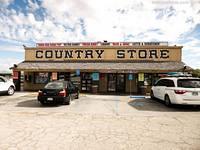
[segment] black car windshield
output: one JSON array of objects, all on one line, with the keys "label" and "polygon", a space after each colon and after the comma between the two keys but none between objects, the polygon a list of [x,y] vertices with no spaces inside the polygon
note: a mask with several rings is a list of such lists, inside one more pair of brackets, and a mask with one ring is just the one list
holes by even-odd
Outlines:
[{"label": "black car windshield", "polygon": [[177,83],[178,83],[178,87],[191,88],[200,88],[200,79],[179,79]]},{"label": "black car windshield", "polygon": [[48,89],[63,89],[64,87],[64,83],[62,82],[51,82],[49,83],[43,88]]}]

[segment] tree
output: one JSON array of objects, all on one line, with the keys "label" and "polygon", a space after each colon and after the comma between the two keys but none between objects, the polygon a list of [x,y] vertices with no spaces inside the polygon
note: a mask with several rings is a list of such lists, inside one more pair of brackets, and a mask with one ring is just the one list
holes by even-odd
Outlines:
[{"label": "tree", "polygon": [[192,75],[195,77],[200,77],[200,69],[195,69],[192,71]]}]

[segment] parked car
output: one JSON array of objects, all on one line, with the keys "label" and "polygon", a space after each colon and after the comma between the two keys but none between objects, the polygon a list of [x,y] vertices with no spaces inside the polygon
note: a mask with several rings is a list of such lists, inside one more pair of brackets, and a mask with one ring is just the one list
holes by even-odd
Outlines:
[{"label": "parked car", "polygon": [[0,93],[5,93],[9,95],[13,95],[15,92],[15,87],[14,83],[10,80],[9,80],[2,76],[0,76]]},{"label": "parked car", "polygon": [[71,100],[80,98],[79,97],[79,91],[78,87],[77,87],[70,81],[52,81],[54,82],[49,82],[43,89],[39,90],[37,99],[38,99],[39,102],[44,105],[44,104],[51,103],[59,103],[66,104],[70,105],[71,101]]},{"label": "parked car", "polygon": [[164,101],[167,106],[169,106],[172,104],[176,104],[195,105],[200,105],[200,80],[199,78],[189,77],[165,77],[167,78],[162,78],[157,81],[153,87],[152,85],[151,94],[151,99],[156,98]]}]

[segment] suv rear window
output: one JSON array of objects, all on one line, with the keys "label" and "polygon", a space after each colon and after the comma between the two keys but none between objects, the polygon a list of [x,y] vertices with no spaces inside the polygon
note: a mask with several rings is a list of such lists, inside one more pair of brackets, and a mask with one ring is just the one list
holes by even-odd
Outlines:
[{"label": "suv rear window", "polygon": [[52,82],[48,83],[45,87],[45,89],[63,89],[64,87],[64,83],[62,82]]},{"label": "suv rear window", "polygon": [[162,86],[171,87],[175,87],[174,81],[169,79],[162,79],[158,81],[155,85],[156,86]]},{"label": "suv rear window", "polygon": [[191,88],[200,88],[200,79],[178,79],[177,83],[178,87]]}]

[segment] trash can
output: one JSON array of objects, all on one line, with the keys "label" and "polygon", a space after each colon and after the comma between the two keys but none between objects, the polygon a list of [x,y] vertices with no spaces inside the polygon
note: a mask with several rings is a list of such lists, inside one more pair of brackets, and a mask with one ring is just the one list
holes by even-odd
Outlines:
[{"label": "trash can", "polygon": [[96,94],[98,91],[98,85],[92,85],[92,93]]},{"label": "trash can", "polygon": [[146,95],[146,86],[140,86],[140,94],[145,95]]}]

